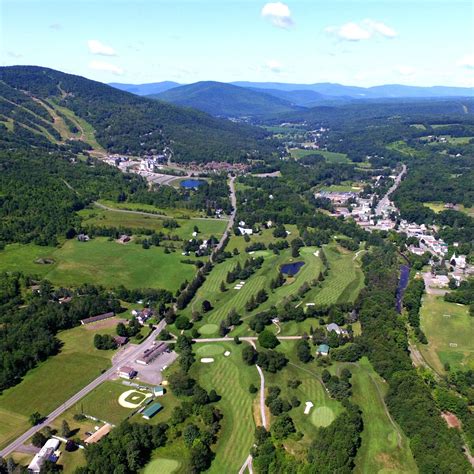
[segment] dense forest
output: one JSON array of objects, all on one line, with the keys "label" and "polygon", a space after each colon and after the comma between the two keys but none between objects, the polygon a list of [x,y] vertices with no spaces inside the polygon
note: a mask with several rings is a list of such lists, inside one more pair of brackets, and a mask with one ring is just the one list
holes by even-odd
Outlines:
[{"label": "dense forest", "polygon": [[[228,120],[218,119],[201,112],[135,96],[94,81],[45,68],[29,66],[0,67],[0,81],[4,81],[0,90],[2,97],[0,112],[7,120],[15,120],[20,112],[13,104],[21,106],[27,105],[27,109],[22,108],[20,113],[28,115],[27,128],[20,127],[21,132],[28,135],[26,139],[33,133],[33,146],[38,136],[32,130],[38,129],[39,123],[53,135],[48,119],[39,105],[33,106],[24,91],[43,100],[49,100],[72,111],[95,129],[97,142],[110,152],[140,155],[160,152],[166,147],[171,147],[175,161],[244,161],[250,157],[271,156],[275,145],[263,129],[234,123]],[[19,128],[14,126],[12,131],[15,135]],[[4,126],[2,136],[7,131]]]}]

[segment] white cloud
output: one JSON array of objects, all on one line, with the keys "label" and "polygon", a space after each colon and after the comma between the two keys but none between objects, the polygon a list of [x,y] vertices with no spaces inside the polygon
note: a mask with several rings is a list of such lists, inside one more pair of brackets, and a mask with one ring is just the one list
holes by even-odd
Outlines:
[{"label": "white cloud", "polygon": [[266,3],[263,7],[261,11],[261,15],[265,18],[269,19],[274,26],[281,28],[287,28],[292,27],[294,23],[291,17],[291,12],[288,6],[281,2],[276,2],[272,3]]},{"label": "white cloud", "polygon": [[54,23],[49,25],[49,28],[54,30],[58,30],[62,29],[62,25],[58,23]]},{"label": "white cloud", "polygon": [[273,72],[278,73],[282,71],[282,64],[278,61],[274,59],[271,59],[266,61],[265,66],[267,69]]},{"label": "white cloud", "polygon": [[353,22],[349,22],[339,26],[330,26],[325,29],[325,32],[331,35],[337,36],[339,39],[347,41],[355,41],[368,40],[377,36],[391,39],[397,36],[397,32],[392,28],[382,22],[376,21],[370,19],[366,19],[359,23]]},{"label": "white cloud", "polygon": [[120,67],[108,62],[96,60],[92,60],[89,64],[89,68],[94,70],[106,72],[110,72],[116,75],[123,75],[124,71],[123,68]]},{"label": "white cloud", "polygon": [[416,70],[412,67],[404,65],[400,66],[395,70],[401,75],[404,76],[411,76],[415,74]]},{"label": "white cloud", "polygon": [[104,44],[98,40],[88,40],[87,44],[89,49],[89,52],[93,54],[99,55],[110,56],[115,56],[117,55],[114,49],[110,46]]},{"label": "white cloud", "polygon": [[12,51],[8,51],[7,54],[10,57],[17,59],[22,58],[23,56],[22,54]]},{"label": "white cloud", "polygon": [[457,64],[458,66],[470,69],[474,69],[474,53],[470,54],[468,54],[459,60]]}]

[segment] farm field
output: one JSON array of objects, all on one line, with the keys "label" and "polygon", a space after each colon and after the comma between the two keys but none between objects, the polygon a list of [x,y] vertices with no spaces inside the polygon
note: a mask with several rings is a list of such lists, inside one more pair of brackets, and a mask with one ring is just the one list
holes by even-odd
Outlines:
[{"label": "farm field", "polygon": [[347,366],[352,373],[353,396],[354,400],[362,409],[364,422],[364,429],[362,435],[362,444],[357,454],[355,474],[381,473],[417,473],[417,468],[410,449],[408,440],[402,431],[389,415],[383,400],[387,390],[387,385],[373,369],[368,359],[364,357],[360,362]]},{"label": "farm field", "polygon": [[[215,389],[222,398],[217,404],[218,408],[223,412],[224,416],[218,442],[213,448],[216,455],[208,474],[220,474],[224,472],[238,472],[248,455],[253,442],[255,423],[253,416],[253,404],[255,395],[251,395],[248,390],[250,383],[259,386],[259,377],[255,366],[247,366],[243,364],[241,354],[244,344],[238,345],[230,343],[219,343],[223,351],[227,350],[231,352],[230,356],[226,357],[222,354],[218,355],[213,355],[215,362],[208,364],[199,363],[199,357],[191,370],[192,374],[206,390]],[[200,345],[196,343],[195,350],[199,349]]]},{"label": "farm field", "polygon": [[[51,357],[30,371],[19,384],[4,391],[0,396],[0,413],[2,417],[2,423],[0,423],[0,446],[5,445],[29,427],[28,418],[31,413],[38,411],[42,414],[46,415],[100,374],[101,371],[111,366],[110,357],[112,351],[101,352],[92,347],[93,332],[81,327],[77,327],[72,329],[59,333],[58,338],[63,341],[64,345],[59,354]],[[101,333],[107,332],[101,329]]]},{"label": "farm field", "polygon": [[420,313],[421,327],[429,342],[426,346],[419,343],[418,347],[428,364],[440,374],[444,373],[444,364],[449,363],[452,369],[474,369],[474,349],[472,345],[474,338],[474,319],[469,315],[467,306],[446,302],[440,297],[433,295],[425,295]]},{"label": "farm field", "polygon": [[[425,202],[422,204],[437,213],[438,213],[447,209],[444,207],[445,203],[439,202]],[[461,212],[463,212],[472,217],[474,216],[474,208],[467,208],[460,204],[459,204],[455,207]]]},{"label": "farm field", "polygon": [[[131,288],[157,287],[175,291],[185,279],[191,279],[195,272],[195,266],[179,262],[183,259],[180,250],[173,253],[165,254],[163,247],[155,247],[145,250],[141,246],[131,242],[125,245],[110,241],[106,238],[95,238],[88,242],[79,242],[75,240],[67,240],[61,248],[41,247],[32,244],[22,245],[9,245],[2,253],[2,258],[0,264],[0,271],[20,271],[41,276],[48,279],[54,284],[65,286],[76,286],[85,283],[92,283],[111,288],[121,285]],[[36,259],[41,257],[53,259],[55,263],[48,265],[34,263]]]}]

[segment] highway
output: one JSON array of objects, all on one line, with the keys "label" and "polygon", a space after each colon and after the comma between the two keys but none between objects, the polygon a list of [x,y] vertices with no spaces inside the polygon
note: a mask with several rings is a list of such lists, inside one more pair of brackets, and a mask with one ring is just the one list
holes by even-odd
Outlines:
[{"label": "highway", "polygon": [[121,365],[127,365],[127,361],[133,361],[146,349],[151,348],[157,336],[166,325],[164,320],[159,323],[154,331],[149,335],[147,339],[136,348],[126,359],[116,363],[110,368],[99,376],[48,415],[43,422],[32,427],[10,444],[0,451],[0,457],[4,458],[16,450],[37,432],[41,430],[74,405],[81,399],[115,374]]}]

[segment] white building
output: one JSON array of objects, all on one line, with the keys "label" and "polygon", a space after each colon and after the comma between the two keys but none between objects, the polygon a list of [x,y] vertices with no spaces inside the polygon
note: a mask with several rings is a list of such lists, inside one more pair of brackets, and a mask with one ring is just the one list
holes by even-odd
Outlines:
[{"label": "white building", "polygon": [[42,465],[44,464],[44,462],[52,457],[59,446],[60,442],[58,439],[51,438],[44,444],[40,451],[36,454],[31,462],[28,467],[28,471],[35,473],[40,473]]}]

